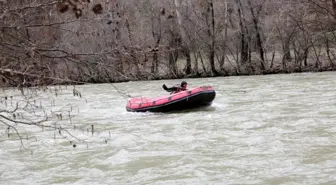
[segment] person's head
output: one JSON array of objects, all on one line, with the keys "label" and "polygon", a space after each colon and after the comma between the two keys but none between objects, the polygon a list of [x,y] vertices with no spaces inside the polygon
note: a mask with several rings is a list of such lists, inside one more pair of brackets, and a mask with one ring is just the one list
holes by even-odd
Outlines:
[{"label": "person's head", "polygon": [[181,87],[186,88],[187,88],[187,82],[186,81],[182,81],[181,83]]}]

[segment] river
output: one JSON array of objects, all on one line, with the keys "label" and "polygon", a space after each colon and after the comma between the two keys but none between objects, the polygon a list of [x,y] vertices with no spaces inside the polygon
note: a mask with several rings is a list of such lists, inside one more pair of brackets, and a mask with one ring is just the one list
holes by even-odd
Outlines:
[{"label": "river", "polygon": [[[109,84],[85,85],[76,87],[82,94],[83,98],[73,97],[71,88],[62,92],[55,103],[61,106],[74,102],[78,107],[78,115],[72,119],[72,124],[78,127],[71,131],[78,138],[85,139],[85,143],[73,141],[72,143],[58,135],[54,135],[55,131],[43,131],[39,128],[27,127],[26,132],[37,137],[25,142],[27,150],[20,150],[20,141],[8,139],[4,126],[0,131],[0,184],[138,184],[271,184],[336,184],[336,72],[324,72],[322,73],[310,73],[256,76],[226,77],[194,79],[188,79],[189,86],[212,85],[217,92],[216,97],[211,107],[190,111],[170,113],[135,113],[125,112],[126,100]],[[177,84],[182,80],[163,80],[159,81],[133,82],[115,84],[121,92],[126,92],[133,96],[154,96],[168,94],[162,90],[162,84],[169,86]],[[92,124],[95,128],[94,135],[88,132]]]}]

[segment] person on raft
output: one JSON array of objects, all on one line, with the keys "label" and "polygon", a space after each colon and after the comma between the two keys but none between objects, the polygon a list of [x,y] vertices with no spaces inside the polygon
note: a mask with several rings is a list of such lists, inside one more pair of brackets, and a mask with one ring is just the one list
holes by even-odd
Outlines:
[{"label": "person on raft", "polygon": [[169,88],[164,84],[163,85],[163,89],[167,91],[167,92],[171,92],[171,94],[177,93],[183,91],[187,90],[187,83],[186,81],[182,81],[180,86],[176,85],[178,86],[174,86]]}]

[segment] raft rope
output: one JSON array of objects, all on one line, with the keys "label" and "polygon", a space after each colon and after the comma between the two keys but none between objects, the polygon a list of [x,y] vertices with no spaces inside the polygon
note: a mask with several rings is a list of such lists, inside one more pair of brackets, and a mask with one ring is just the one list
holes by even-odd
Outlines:
[{"label": "raft rope", "polygon": [[218,92],[236,92],[247,93],[247,91],[243,90],[215,90]]},{"label": "raft rope", "polygon": [[217,91],[215,92],[222,93],[232,96],[231,95],[238,93],[239,95],[240,93],[244,94],[248,92],[244,90],[215,90]]},{"label": "raft rope", "polygon": [[109,83],[117,92],[119,95],[126,99],[131,98],[132,98],[134,97],[128,94],[123,92],[117,88],[114,84],[110,83]]}]

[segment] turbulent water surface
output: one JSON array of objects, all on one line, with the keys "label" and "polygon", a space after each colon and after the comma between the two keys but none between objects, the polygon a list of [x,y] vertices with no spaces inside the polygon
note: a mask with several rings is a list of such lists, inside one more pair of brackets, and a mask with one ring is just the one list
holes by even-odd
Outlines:
[{"label": "turbulent water surface", "polygon": [[[76,126],[76,130],[69,130],[73,135],[86,141],[82,143],[72,138],[72,144],[54,131],[48,131],[33,127],[25,127],[27,133],[31,138],[25,142],[26,150],[20,150],[20,141],[8,138],[5,127],[1,126],[0,135],[0,184],[174,184],[336,184],[336,80],[334,71],[324,73],[315,73],[238,77],[191,79],[187,80],[190,86],[210,85],[215,88],[217,95],[211,107],[190,111],[165,114],[159,113],[130,113],[125,110],[126,101],[110,84],[88,85],[75,87],[82,93],[82,99],[72,96],[72,88],[62,91],[54,104],[62,106],[75,102],[74,109],[79,109],[79,114],[72,119],[72,124]],[[168,94],[162,90],[162,84],[173,85],[180,83],[179,79],[166,81],[134,82],[116,84],[120,91],[128,93],[133,96],[153,96]],[[95,128],[94,136],[87,132],[92,124]],[[73,147],[74,142],[77,147]]]}]

